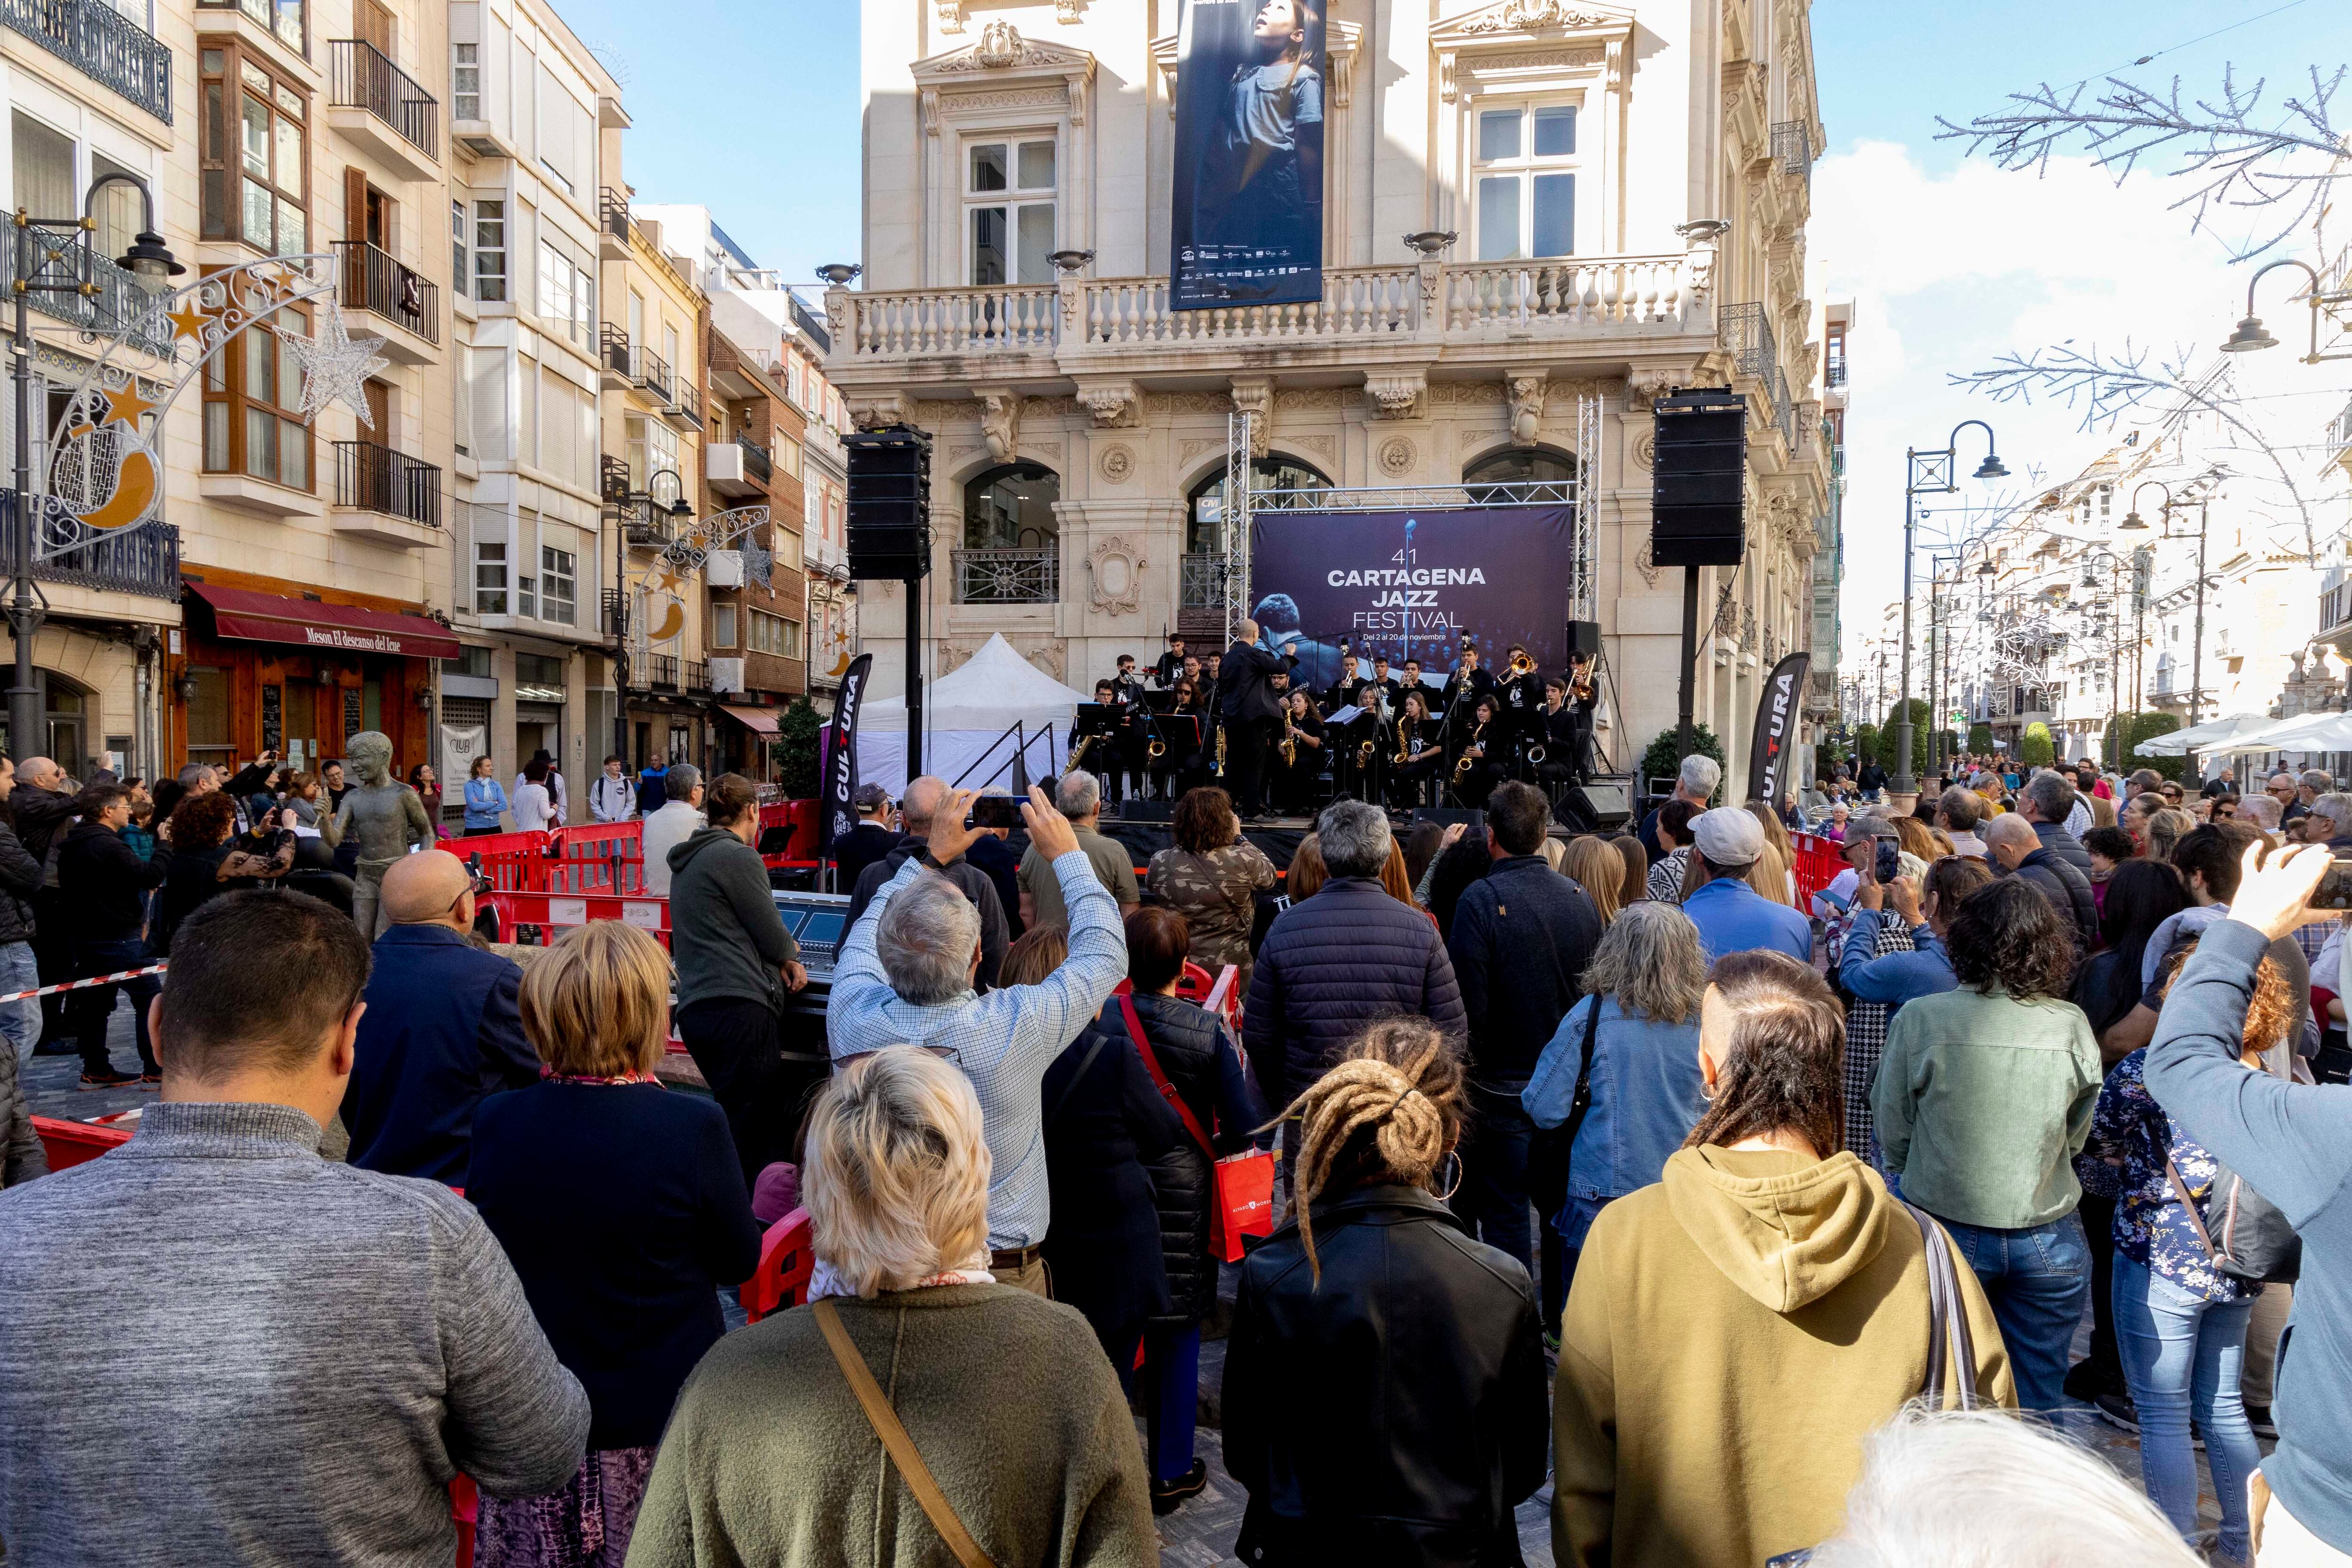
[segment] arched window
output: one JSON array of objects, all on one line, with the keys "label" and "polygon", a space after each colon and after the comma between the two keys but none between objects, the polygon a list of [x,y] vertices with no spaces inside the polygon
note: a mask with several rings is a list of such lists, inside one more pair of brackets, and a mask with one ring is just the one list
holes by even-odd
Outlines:
[{"label": "arched window", "polygon": [[[1221,527],[1225,473],[1218,468],[1193,488],[1188,499],[1187,552],[1192,553],[1218,553],[1225,548]],[[1297,458],[1277,453],[1254,462],[1255,489],[1283,491],[1332,487],[1333,481],[1319,470]],[[1276,497],[1257,501],[1260,506],[1288,504]]]},{"label": "arched window", "polygon": [[1492,494],[1484,486],[1540,482],[1570,482],[1578,479],[1580,464],[1571,454],[1547,447],[1509,447],[1490,453],[1465,467],[1462,480],[1474,504],[1482,503]]},{"label": "arched window", "polygon": [[1019,462],[984,471],[966,484],[964,548],[971,550],[1044,550],[1053,548],[1058,541],[1058,521],[1053,509],[1059,499],[1059,478],[1054,471],[1035,463]]}]

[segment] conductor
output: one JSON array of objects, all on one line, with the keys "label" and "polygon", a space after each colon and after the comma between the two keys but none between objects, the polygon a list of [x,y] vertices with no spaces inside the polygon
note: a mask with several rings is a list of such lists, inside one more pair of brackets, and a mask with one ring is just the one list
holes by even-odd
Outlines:
[{"label": "conductor", "polygon": [[1294,640],[1278,656],[1256,646],[1260,632],[1257,622],[1247,618],[1238,622],[1236,639],[1222,658],[1219,681],[1220,707],[1227,732],[1227,785],[1244,819],[1264,816],[1264,777],[1274,731],[1279,720],[1279,701],[1269,681],[1274,673],[1287,673],[1298,665]]}]

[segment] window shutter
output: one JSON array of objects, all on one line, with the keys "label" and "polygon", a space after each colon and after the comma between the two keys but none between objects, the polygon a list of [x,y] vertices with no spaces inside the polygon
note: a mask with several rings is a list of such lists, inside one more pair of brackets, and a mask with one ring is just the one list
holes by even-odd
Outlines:
[{"label": "window shutter", "polygon": [[364,169],[354,165],[346,165],[344,178],[345,238],[353,241],[364,241],[366,237],[367,178]]}]

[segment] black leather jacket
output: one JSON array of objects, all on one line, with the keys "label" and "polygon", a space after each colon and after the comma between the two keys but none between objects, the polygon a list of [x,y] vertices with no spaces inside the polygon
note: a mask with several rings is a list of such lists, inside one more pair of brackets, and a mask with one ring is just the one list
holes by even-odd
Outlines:
[{"label": "black leather jacket", "polygon": [[31,900],[44,884],[44,867],[24,847],[12,825],[0,816],[0,943],[32,941],[35,930],[35,919]]},{"label": "black leather jacket", "polygon": [[1502,1251],[1479,1244],[1433,1195],[1416,1188],[1378,1184],[1316,1207],[1314,1230],[1322,1279],[1313,1279],[1295,1224],[1281,1227],[1244,1262],[1223,1389],[1224,1462],[1250,1496],[1236,1554],[1247,1565],[1353,1563],[1452,1568],[1522,1563],[1513,1510],[1542,1486],[1549,1462],[1549,1422],[1538,1307],[1527,1271]]}]

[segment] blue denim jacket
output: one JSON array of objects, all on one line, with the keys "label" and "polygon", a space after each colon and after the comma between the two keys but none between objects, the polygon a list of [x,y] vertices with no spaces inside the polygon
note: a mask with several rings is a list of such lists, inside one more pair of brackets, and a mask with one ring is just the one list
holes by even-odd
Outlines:
[{"label": "blue denim jacket", "polygon": [[1543,1129],[1560,1128],[1569,1118],[1580,1068],[1586,1017],[1596,1004],[1601,1008],[1591,1072],[1591,1105],[1571,1147],[1567,1205],[1554,1222],[1566,1246],[1580,1248],[1593,1219],[1607,1202],[1661,1181],[1665,1162],[1682,1144],[1705,1110],[1703,1082],[1697,1058],[1699,1023],[1696,1016],[1677,1026],[1626,1015],[1613,997],[1582,999],[1570,1010],[1545,1047],[1521,1100],[1530,1118]]},{"label": "blue denim jacket", "polygon": [[1888,1004],[1894,1009],[1911,1000],[1956,989],[1958,983],[1945,946],[1923,922],[1911,932],[1916,950],[1874,956],[1877,934],[1884,921],[1899,918],[1887,912],[1864,909],[1857,911],[1842,955],[1840,979],[1849,991],[1863,1001]]},{"label": "blue denim jacket", "polygon": [[494,778],[475,778],[466,781],[464,826],[469,828],[495,828],[501,826],[501,816],[510,806],[504,787]]}]

